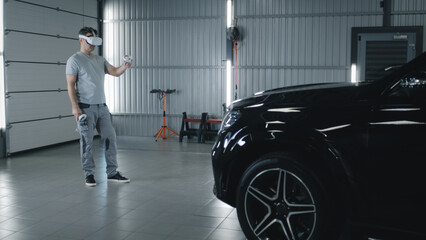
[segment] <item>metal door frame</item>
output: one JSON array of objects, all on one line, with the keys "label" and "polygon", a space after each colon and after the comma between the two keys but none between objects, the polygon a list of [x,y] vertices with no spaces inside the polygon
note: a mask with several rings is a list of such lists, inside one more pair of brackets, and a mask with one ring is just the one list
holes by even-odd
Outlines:
[{"label": "metal door frame", "polygon": [[407,48],[407,57],[406,62],[408,62],[416,56],[415,52],[416,48],[415,37],[415,33],[358,33],[358,40],[357,65],[359,69],[357,76],[357,82],[365,80],[366,63],[366,59],[367,55],[366,53],[367,41],[408,41]]},{"label": "metal door frame", "polygon": [[[356,65],[356,76],[357,82],[364,78],[365,74],[366,41],[378,40],[401,41],[397,36],[407,36],[407,39],[402,39],[408,41],[407,47],[412,49],[412,51],[407,50],[407,62],[422,53],[423,49],[423,26],[410,26],[406,27],[356,27],[352,28],[351,49],[351,65]],[[359,41],[359,36],[362,36],[361,41]]]}]

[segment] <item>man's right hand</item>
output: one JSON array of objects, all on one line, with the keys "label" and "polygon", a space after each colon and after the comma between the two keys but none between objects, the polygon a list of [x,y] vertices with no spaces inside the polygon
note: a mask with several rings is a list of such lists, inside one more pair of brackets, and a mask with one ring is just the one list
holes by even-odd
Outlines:
[{"label": "man's right hand", "polygon": [[82,116],[82,112],[80,108],[78,107],[73,107],[72,110],[72,114],[75,116],[76,120],[77,122],[79,117],[81,114]]}]

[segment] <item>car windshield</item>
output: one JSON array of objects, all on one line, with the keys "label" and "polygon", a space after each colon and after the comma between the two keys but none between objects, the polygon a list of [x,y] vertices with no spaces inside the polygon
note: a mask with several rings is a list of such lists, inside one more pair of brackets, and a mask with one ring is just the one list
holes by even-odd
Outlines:
[{"label": "car windshield", "polygon": [[423,71],[426,69],[426,51],[408,63],[401,66],[397,65],[388,67],[387,71],[383,70],[383,76],[380,80],[374,81],[376,82],[380,85],[388,89],[389,87],[394,85],[397,82],[403,78],[408,75],[416,72]]}]

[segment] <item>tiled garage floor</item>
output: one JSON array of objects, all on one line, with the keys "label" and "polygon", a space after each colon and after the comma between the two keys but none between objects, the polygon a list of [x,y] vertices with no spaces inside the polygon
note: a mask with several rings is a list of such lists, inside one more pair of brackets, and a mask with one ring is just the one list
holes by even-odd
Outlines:
[{"label": "tiled garage floor", "polygon": [[[151,138],[118,137],[119,147],[118,156],[121,173],[131,179],[131,183],[107,183],[104,171],[105,166],[101,151],[94,151],[97,165],[97,187],[85,187],[83,173],[80,166],[78,141],[30,152],[12,155],[9,159],[0,159],[0,239],[8,239],[19,240],[23,239],[64,240],[70,239],[133,240],[184,240],[241,240],[245,239],[239,225],[234,209],[215,199],[212,193],[213,181],[210,158],[211,144],[181,143],[173,138],[156,142]],[[101,141],[95,140],[99,146]]]}]

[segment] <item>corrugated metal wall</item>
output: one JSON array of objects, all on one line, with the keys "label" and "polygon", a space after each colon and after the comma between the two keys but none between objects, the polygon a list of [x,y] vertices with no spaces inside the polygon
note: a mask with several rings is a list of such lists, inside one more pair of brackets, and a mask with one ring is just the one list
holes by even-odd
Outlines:
[{"label": "corrugated metal wall", "polygon": [[114,117],[114,122],[118,135],[152,136],[162,126],[162,104],[157,95],[149,92],[153,89],[176,89],[177,92],[166,96],[167,125],[178,133],[181,124],[182,112],[186,112],[190,115],[200,117],[202,112],[207,112],[212,115],[221,114],[224,101],[225,67],[225,45],[226,33],[225,18],[226,2],[222,0],[182,0],[178,1],[168,0],[106,0],[104,4],[104,34],[105,40],[104,55],[109,62],[116,66],[120,65],[125,54],[131,55],[134,60],[132,68],[119,78],[107,77],[106,82],[107,102]]},{"label": "corrugated metal wall", "polygon": [[[238,45],[238,97],[244,97],[265,89],[301,84],[328,82],[350,81],[350,65],[351,31],[352,27],[373,27],[382,26],[383,16],[383,10],[380,6],[380,0],[264,0],[235,0],[235,15],[238,25],[242,31],[242,40]],[[426,0],[393,0],[392,22],[394,26],[425,26]]]},{"label": "corrugated metal wall", "polygon": [[68,58],[75,52],[79,51],[78,32],[83,25],[97,27],[98,23],[97,16],[97,0],[64,0],[52,1],[48,0],[16,1],[9,0],[4,2],[5,16],[5,74],[7,141],[7,152],[12,153],[80,138],[75,131],[76,125],[71,112],[71,106],[68,96],[65,75],[65,64]]},{"label": "corrugated metal wall", "polygon": [[[392,25],[395,26],[426,26],[426,1],[422,0],[393,0]],[[426,30],[424,27],[423,40],[423,46],[426,47]]]},{"label": "corrugated metal wall", "polygon": [[[149,91],[154,88],[176,88],[179,92],[168,97],[167,109],[170,114],[169,123],[176,131],[180,126],[180,113],[185,111],[194,116],[204,111],[220,117],[222,110],[221,104],[225,102],[225,56],[225,24],[226,0],[160,0],[125,1],[105,0],[105,32],[107,41],[105,52],[112,62],[119,64],[124,54],[131,54],[135,59],[134,67],[119,81],[108,79],[109,103],[115,113],[115,123],[119,135],[151,136],[161,126],[160,103]],[[285,86],[310,83],[350,81],[350,65],[351,31],[352,27],[373,27],[382,26],[383,11],[378,0],[234,0],[235,16],[243,38],[238,44],[238,63],[237,67],[238,83],[238,98],[245,97],[258,91]],[[426,0],[393,0],[392,26],[425,26]]]},{"label": "corrugated metal wall", "polygon": [[382,12],[379,6],[379,1],[365,0],[324,0],[320,1],[306,0],[266,1],[244,0],[236,0],[236,13],[237,23],[243,32],[243,38],[238,47],[239,65],[239,91],[238,96],[243,97],[265,89],[301,84],[328,82],[349,81],[350,71],[350,44],[351,28],[357,26],[380,26],[382,22]]}]

